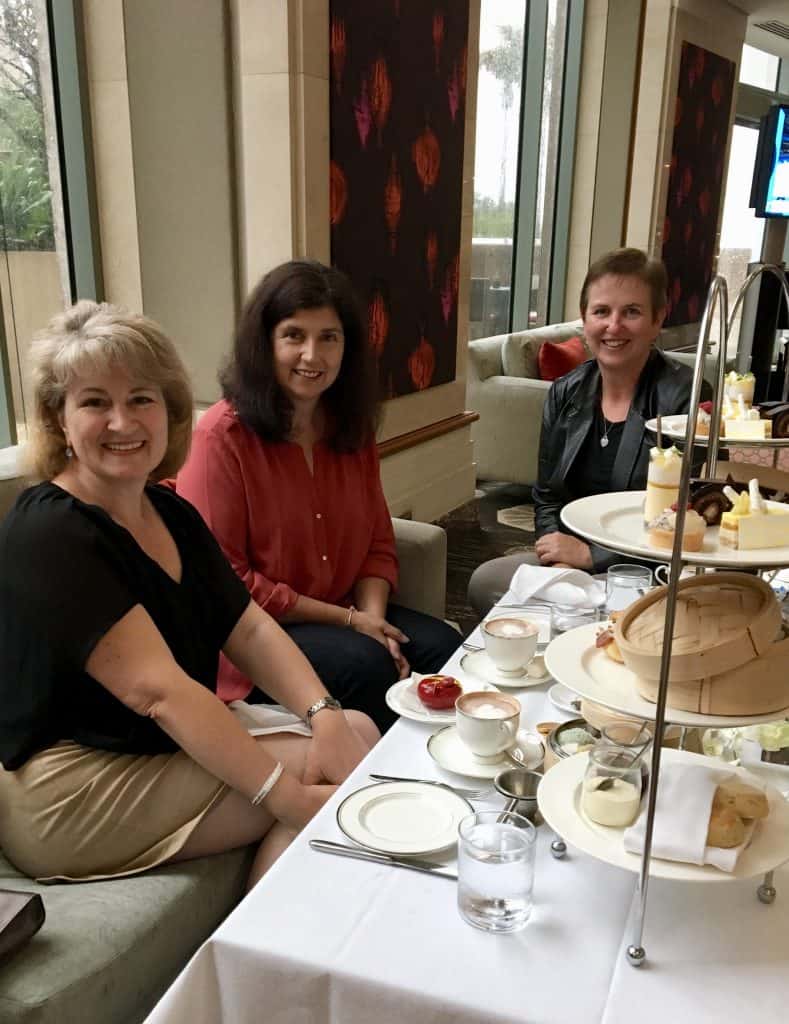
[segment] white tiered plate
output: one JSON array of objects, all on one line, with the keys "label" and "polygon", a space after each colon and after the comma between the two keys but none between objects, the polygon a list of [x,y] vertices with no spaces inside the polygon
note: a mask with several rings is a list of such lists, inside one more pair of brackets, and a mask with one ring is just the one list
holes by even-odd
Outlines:
[{"label": "white tiered plate", "polygon": [[[771,438],[749,439],[729,437],[720,437],[719,446],[750,448],[782,448],[789,447],[789,438]],[[686,436],[687,422],[687,415],[661,416],[661,433],[672,440],[684,441]],[[657,434],[657,419],[651,419],[645,422],[646,429],[653,433]],[[709,436],[697,434],[694,439],[694,443],[705,445],[709,442]]]},{"label": "white tiered plate", "polygon": [[[637,873],[641,870],[641,855],[627,852],[623,844],[623,828],[605,827],[592,822],[584,813],[580,805],[581,786],[588,759],[588,753],[581,753],[558,761],[544,776],[537,793],[539,810],[550,827],[567,842],[582,852],[612,865]],[[758,826],[750,846],[741,853],[735,870],[729,874],[709,865],[700,865],[650,858],[650,876],[690,882],[721,882],[746,879],[766,873],[789,860],[789,804],[776,789],[768,785],[766,791],[770,805],[769,817]],[[694,759],[695,763],[721,767],[720,761],[684,751],[664,749],[660,758],[668,762]]]},{"label": "white tiered plate", "polygon": [[[550,643],[545,653],[546,665],[552,677],[570,688],[583,698],[621,713],[641,719],[654,720],[656,705],[641,697],[636,688],[636,676],[623,664],[613,661],[602,649],[595,647],[595,638],[600,626],[590,623],[559,635]],[[779,720],[789,716],[789,708],[754,716],[713,716],[675,709],[667,706],[665,712],[666,723],[690,727],[719,728],[761,724]]]},{"label": "white tiered plate", "polygon": [[[561,521],[574,533],[590,541],[615,552],[643,557],[653,561],[666,562],[671,561],[671,551],[649,545],[643,519],[644,491],[625,491],[590,496],[574,500],[561,509]],[[789,546],[741,551],[718,547],[718,527],[707,527],[701,551],[682,551],[683,560],[690,564],[728,568],[765,568],[789,565]]]}]

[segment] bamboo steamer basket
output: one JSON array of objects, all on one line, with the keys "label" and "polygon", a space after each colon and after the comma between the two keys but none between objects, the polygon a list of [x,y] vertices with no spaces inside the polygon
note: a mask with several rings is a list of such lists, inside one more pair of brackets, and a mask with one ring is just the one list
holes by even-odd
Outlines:
[{"label": "bamboo steamer basket", "polygon": [[[775,642],[781,633],[781,611],[769,585],[759,578],[741,573],[712,573],[679,581],[667,701],[669,707],[700,713],[726,715],[769,713],[789,706],[789,641]],[[614,627],[614,635],[626,665],[638,678],[638,691],[646,700],[657,701],[667,587],[657,588],[628,607]]]}]

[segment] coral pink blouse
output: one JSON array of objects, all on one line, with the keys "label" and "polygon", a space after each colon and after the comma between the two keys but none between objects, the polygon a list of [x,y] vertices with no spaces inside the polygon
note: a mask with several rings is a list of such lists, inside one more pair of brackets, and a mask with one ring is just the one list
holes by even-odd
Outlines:
[{"label": "coral pink blouse", "polygon": [[[354,586],[360,578],[381,577],[393,588],[397,587],[397,561],[392,524],[381,487],[377,451],[374,441],[356,453],[337,453],[320,441],[314,446],[312,474],[298,443],[264,441],[238,419],[231,405],[224,399],[203,413],[194,431],[189,459],[177,477],[177,491],[198,508],[232,565],[257,603],[277,619],[294,605],[299,594],[334,604],[350,605]],[[218,693],[223,700],[244,699],[252,684],[223,657],[218,676]]]}]

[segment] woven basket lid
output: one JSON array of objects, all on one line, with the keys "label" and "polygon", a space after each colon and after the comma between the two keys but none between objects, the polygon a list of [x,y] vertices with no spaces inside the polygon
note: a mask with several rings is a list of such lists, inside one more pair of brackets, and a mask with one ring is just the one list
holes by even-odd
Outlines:
[{"label": "woven basket lid", "polygon": [[[780,607],[769,585],[757,577],[742,573],[706,573],[680,582],[678,587],[669,678],[671,682],[686,682],[722,673],[743,665],[764,653],[780,633],[781,622]],[[625,663],[630,670],[643,679],[659,680],[666,606],[667,586],[651,591],[628,607],[615,625],[614,635]]]}]

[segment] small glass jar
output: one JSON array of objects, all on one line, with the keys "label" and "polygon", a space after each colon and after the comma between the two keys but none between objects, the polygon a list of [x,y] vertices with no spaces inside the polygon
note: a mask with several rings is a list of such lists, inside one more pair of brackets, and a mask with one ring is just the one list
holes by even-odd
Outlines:
[{"label": "small glass jar", "polygon": [[636,720],[625,720],[618,722],[613,722],[602,727],[600,738],[597,742],[595,747],[608,747],[618,751],[621,755],[621,763],[627,765],[638,755],[642,779],[642,793],[646,791],[649,777],[648,753],[651,749],[652,739],[650,732],[645,728],[643,722]]},{"label": "small glass jar", "polygon": [[642,792],[642,783],[640,759],[631,764],[623,763],[624,758],[620,751],[614,748],[603,746],[590,751],[588,763],[582,785],[582,808],[587,817],[598,824],[611,827],[624,827],[630,825],[638,816]]}]

